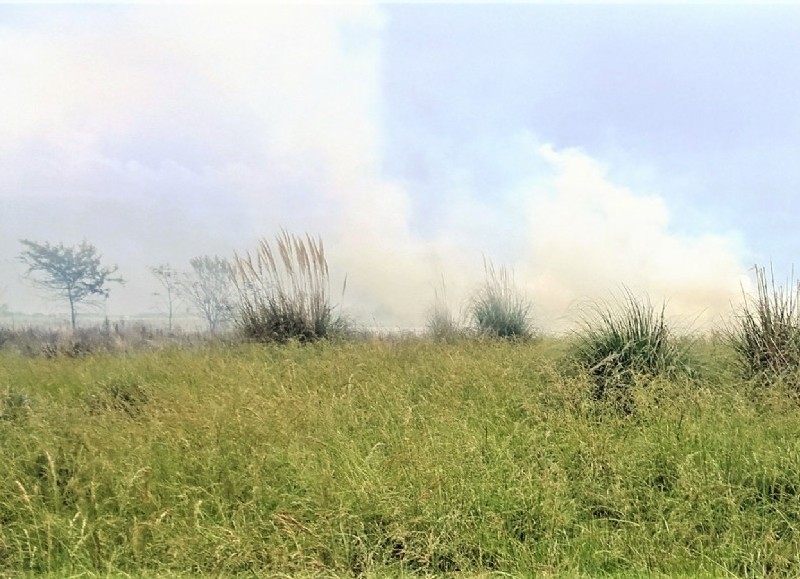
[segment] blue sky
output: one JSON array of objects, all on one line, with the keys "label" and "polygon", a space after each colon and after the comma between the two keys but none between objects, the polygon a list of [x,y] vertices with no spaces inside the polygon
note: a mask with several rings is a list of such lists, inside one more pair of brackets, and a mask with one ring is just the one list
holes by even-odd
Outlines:
[{"label": "blue sky", "polygon": [[[674,227],[690,230],[710,226],[736,229],[751,238],[753,257],[790,261],[800,247],[785,235],[798,203],[800,111],[796,106],[800,85],[800,66],[792,59],[800,47],[800,6],[569,6],[516,5],[497,8],[482,6],[402,6],[393,8],[386,51],[387,68],[394,72],[385,82],[393,149],[387,157],[389,171],[422,187],[432,183],[416,156],[407,154],[417,144],[430,144],[474,173],[482,194],[490,195],[494,184],[515,177],[501,158],[486,153],[486,143],[500,150],[512,135],[525,129],[558,148],[576,147],[607,164],[610,177],[623,183],[659,189],[674,208]],[[780,235],[775,235],[775,219],[784,226]]]},{"label": "blue sky", "polygon": [[70,243],[92,241],[130,282],[113,292],[106,308],[113,315],[155,310],[157,284],[145,267],[167,262],[184,269],[193,255],[244,252],[282,227],[323,236],[332,270],[349,281],[344,305],[363,323],[418,326],[443,279],[453,308],[460,308],[483,279],[483,258],[513,269],[517,284],[533,301],[542,327],[566,327],[582,301],[607,297],[623,284],[667,302],[676,315],[713,321],[729,312],[753,263],[773,261],[783,277],[800,252],[794,225],[800,206],[800,61],[800,6],[716,5],[372,5],[312,7],[2,6],[0,12],[0,301],[19,311],[63,311],[63,306],[34,295],[21,277],[19,238]]}]

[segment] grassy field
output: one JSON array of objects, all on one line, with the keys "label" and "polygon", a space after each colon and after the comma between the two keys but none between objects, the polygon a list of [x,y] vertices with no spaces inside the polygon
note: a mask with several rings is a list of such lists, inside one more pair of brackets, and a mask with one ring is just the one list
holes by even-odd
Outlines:
[{"label": "grassy field", "polygon": [[800,411],[788,387],[741,380],[726,345],[709,340],[693,346],[694,371],[681,377],[634,379],[625,413],[607,400],[595,400],[590,379],[565,357],[567,340],[464,340],[449,344],[419,340],[273,345],[208,345],[118,354],[41,357],[0,354],[0,575],[102,576],[402,576],[460,574],[471,576],[798,576],[800,568]]}]

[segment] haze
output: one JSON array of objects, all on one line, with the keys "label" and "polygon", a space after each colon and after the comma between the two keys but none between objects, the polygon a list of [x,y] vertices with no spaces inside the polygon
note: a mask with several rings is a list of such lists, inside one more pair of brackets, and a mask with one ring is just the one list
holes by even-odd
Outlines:
[{"label": "haze", "polygon": [[732,310],[753,263],[774,263],[779,277],[787,274],[799,249],[794,218],[800,208],[800,111],[798,107],[800,6],[359,5],[314,7],[1,6],[0,18],[0,301],[16,311],[64,311],[64,305],[35,294],[22,278],[19,239],[94,244],[129,282],[113,290],[106,309],[112,317],[155,310],[158,285],[146,266],[168,263],[185,270],[191,256],[243,252],[284,229],[321,236],[326,244],[336,300],[345,274],[348,280],[343,307],[362,323],[403,327],[419,326],[443,279],[449,301],[457,309],[482,281],[484,258],[513,269],[518,287],[535,303],[536,324],[544,329],[569,326],[581,301],[608,297],[623,285],[667,302],[671,314],[710,323]]}]

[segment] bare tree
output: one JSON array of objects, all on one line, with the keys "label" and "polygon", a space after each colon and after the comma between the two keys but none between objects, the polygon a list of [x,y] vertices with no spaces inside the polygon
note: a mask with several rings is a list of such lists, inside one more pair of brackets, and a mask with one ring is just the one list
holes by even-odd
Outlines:
[{"label": "bare tree", "polygon": [[84,241],[76,247],[65,247],[62,242],[55,246],[47,242],[41,244],[28,240],[20,240],[27,249],[20,253],[19,259],[29,267],[26,274],[34,285],[68,301],[70,308],[71,325],[74,330],[76,323],[76,308],[78,304],[99,297],[107,298],[109,294],[108,283],[124,283],[124,279],[112,276],[117,270],[117,266],[105,267],[100,264],[101,257],[94,246]]},{"label": "bare tree", "polygon": [[216,256],[199,256],[189,260],[193,271],[185,275],[181,281],[181,293],[196,309],[206,320],[210,332],[215,333],[221,324],[231,319],[233,311],[232,267],[226,259]]},{"label": "bare tree", "polygon": [[180,276],[178,271],[168,264],[162,264],[158,266],[149,267],[149,271],[156,277],[166,292],[166,298],[168,309],[168,330],[171,332],[173,328],[173,318],[174,304],[181,288],[180,283]]}]

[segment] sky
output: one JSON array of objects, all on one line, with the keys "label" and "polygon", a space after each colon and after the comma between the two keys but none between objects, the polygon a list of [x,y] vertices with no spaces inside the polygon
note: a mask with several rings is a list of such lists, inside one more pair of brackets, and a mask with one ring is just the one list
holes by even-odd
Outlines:
[{"label": "sky", "polygon": [[800,215],[800,34],[800,5],[750,5],[357,4],[304,6],[61,6],[2,5],[0,11],[0,303],[17,312],[64,313],[66,305],[37,292],[24,277],[20,239],[73,245],[87,239],[128,282],[113,289],[103,309],[110,317],[164,311],[149,266],[167,263],[185,271],[192,256],[242,254],[281,231],[320,236],[325,243],[334,301],[358,323],[401,328],[421,326],[437,294],[460,313],[483,282],[485,263],[508,268],[520,293],[532,301],[535,324],[545,330],[574,326],[585,304],[612,299],[625,288],[666,305],[669,314],[695,325],[713,325],[729,314],[752,283],[752,266],[773,264],[779,280],[789,276],[800,247],[794,216]]}]

